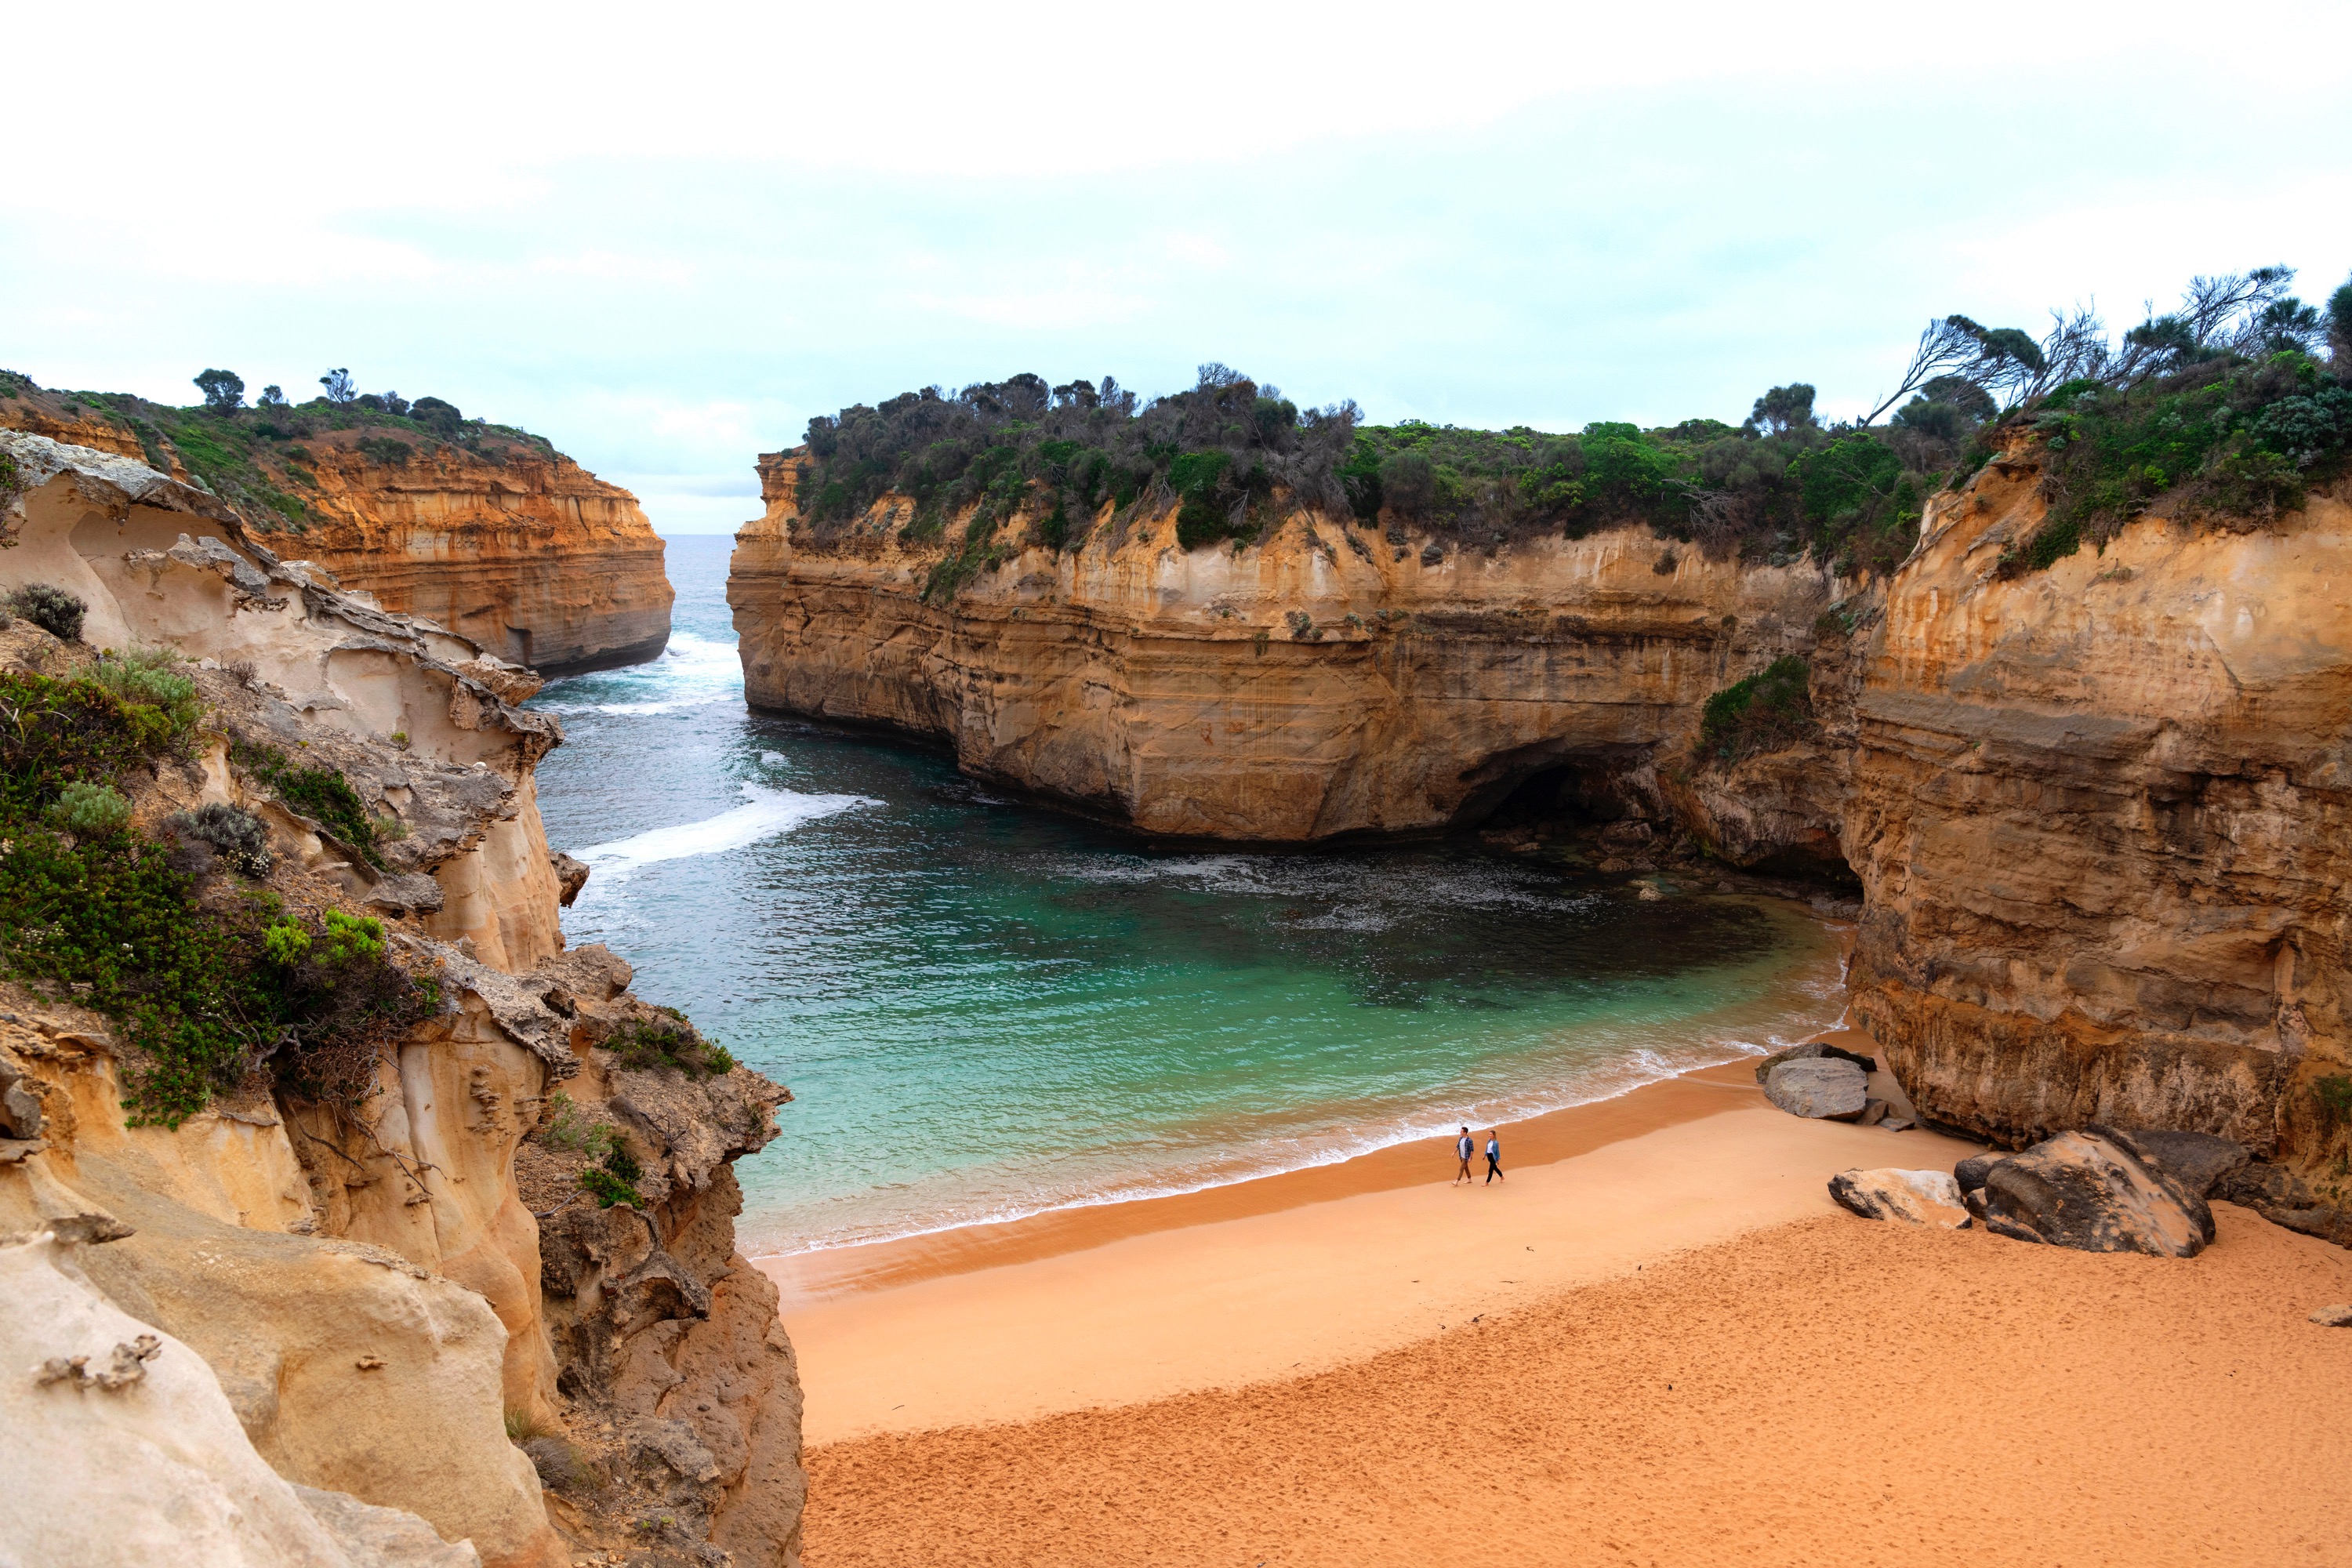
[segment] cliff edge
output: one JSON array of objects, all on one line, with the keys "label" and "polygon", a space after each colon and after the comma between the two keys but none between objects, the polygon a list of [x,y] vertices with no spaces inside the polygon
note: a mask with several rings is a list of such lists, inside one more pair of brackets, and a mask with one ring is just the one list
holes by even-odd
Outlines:
[{"label": "cliff edge", "polygon": [[389,406],[382,397],[230,409],[173,408],[124,395],[45,391],[20,375],[0,372],[0,426],[139,460],[225,500],[250,537],[283,556],[305,558],[387,610],[436,622],[502,658],[555,676],[657,658],[667,641],[673,592],[664,574],[664,545],[630,492],[599,479],[536,436],[473,419],[435,398]]}]

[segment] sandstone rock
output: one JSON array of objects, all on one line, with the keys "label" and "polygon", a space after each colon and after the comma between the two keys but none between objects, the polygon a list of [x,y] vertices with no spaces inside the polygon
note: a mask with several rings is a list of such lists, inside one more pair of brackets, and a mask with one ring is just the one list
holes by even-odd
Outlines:
[{"label": "sandstone rock", "polygon": [[1809,1058],[1784,1062],[1771,1069],[1764,1086],[1767,1098],[1781,1110],[1801,1117],[1853,1121],[1864,1112],[1866,1101],[1866,1073],[1850,1062],[1832,1059]]},{"label": "sandstone rock", "polygon": [[562,907],[571,907],[588,880],[591,873],[589,866],[566,853],[558,851],[551,854],[551,858],[560,890],[560,902]]},{"label": "sandstone rock", "polygon": [[[472,1568],[480,1562],[470,1546],[449,1547],[414,1516],[373,1509],[375,1539],[392,1540],[395,1524],[414,1548],[402,1556],[357,1550],[263,1460],[248,1439],[210,1366],[187,1345],[124,1313],[82,1279],[70,1245],[44,1238],[0,1247],[0,1425],[9,1454],[7,1484],[0,1487],[0,1552],[26,1564],[217,1563],[249,1568]],[[47,1361],[102,1361],[111,1345],[152,1342],[138,1379],[118,1382],[38,1381],[22,1373]]]},{"label": "sandstone rock", "polygon": [[1983,1188],[1990,1169],[2008,1155],[1995,1152],[1974,1155],[1964,1158],[1956,1164],[1954,1173],[1958,1185],[1965,1193]]},{"label": "sandstone rock", "polygon": [[346,1494],[296,1485],[294,1493],[334,1538],[353,1568],[480,1568],[480,1556],[470,1542],[446,1542],[421,1518],[403,1510],[374,1506]]},{"label": "sandstone rock", "polygon": [[2309,1314],[2309,1321],[2316,1324],[2326,1327],[2352,1327],[2352,1304],[2338,1304],[2320,1308]]},{"label": "sandstone rock", "polygon": [[2202,1131],[2268,1156],[2316,1148],[2318,1123],[2289,1114],[2299,1062],[2343,1074],[2352,1036],[2346,948],[2333,937],[2352,865],[2336,778],[2352,668],[2352,616],[2344,614],[2340,555],[2352,534],[2352,503],[2336,492],[2263,525],[2189,527],[2152,516],[2051,569],[2010,575],[1991,570],[2001,550],[2038,530],[2050,507],[2034,447],[2021,441],[1959,493],[1930,502],[1916,551],[1889,583],[1881,622],[1865,636],[1846,836],[1867,901],[1851,968],[1854,1009],[1923,1115],[2012,1147],[2090,1123]]},{"label": "sandstone rock", "polygon": [[1874,1098],[1865,1099],[1864,1110],[1857,1121],[1859,1125],[1877,1125],[1885,1121],[1888,1118],[1891,1109],[1885,1101]]},{"label": "sandstone rock", "polygon": [[1916,1124],[1911,1120],[1898,1117],[1891,1117],[1878,1124],[1883,1131],[1893,1132],[1907,1131]]},{"label": "sandstone rock", "polygon": [[2217,1183],[2249,1165],[2251,1156],[2243,1145],[2227,1139],[2201,1132],[2134,1129],[2129,1134],[2132,1145],[2143,1158],[2179,1183],[2185,1190],[2200,1198],[2210,1196]]},{"label": "sandstone rock", "polygon": [[13,1140],[33,1140],[39,1137],[42,1127],[41,1101],[37,1088],[5,1053],[0,1053],[0,1133]]},{"label": "sandstone rock", "polygon": [[[898,531],[813,525],[797,508],[799,452],[761,457],[765,517],[740,531],[729,582],[752,705],[874,725],[948,742],[962,768],[1158,834],[1291,842],[1475,824],[1530,779],[1558,773],[1572,808],[1613,818],[1665,816],[1660,764],[1685,746],[1709,694],[1770,660],[1829,604],[1833,579],[1817,562],[1763,567],[1693,556],[1670,578],[1651,572],[1655,549],[1644,528],[1516,542],[1470,570],[1417,570],[1405,538],[1401,557],[1324,554],[1310,520],[1295,516],[1243,551],[1174,552],[1174,510],[1094,531],[1076,552],[1022,551],[941,602],[922,596],[931,568],[961,547],[961,519],[932,543],[908,542]],[[1363,621],[1366,635],[1309,643],[1276,636],[1261,647],[1247,628],[1280,626],[1294,612],[1320,626]]]},{"label": "sandstone rock", "polygon": [[1876,1068],[1874,1058],[1824,1042],[1814,1041],[1783,1048],[1759,1059],[1755,1066],[1756,1080],[1760,1085],[1766,1082],[1773,1069],[1784,1062],[1820,1059],[1829,1059],[1853,1063],[1866,1073]]},{"label": "sandstone rock", "polygon": [[2033,1239],[2076,1249],[2105,1252],[2130,1251],[2184,1258],[2196,1256],[2214,1237],[2213,1220],[2206,1203],[2142,1160],[2120,1134],[2103,1129],[2065,1133],[1995,1163],[1987,1173],[1980,1208],[1989,1227],[2005,1236],[2029,1232]]},{"label": "sandstone rock", "polygon": [[1956,1182],[1948,1172],[1889,1169],[1851,1170],[1832,1177],[1829,1184],[1830,1194],[1839,1205],[1864,1217],[1938,1225],[1950,1228],[1967,1228],[1971,1217]]}]

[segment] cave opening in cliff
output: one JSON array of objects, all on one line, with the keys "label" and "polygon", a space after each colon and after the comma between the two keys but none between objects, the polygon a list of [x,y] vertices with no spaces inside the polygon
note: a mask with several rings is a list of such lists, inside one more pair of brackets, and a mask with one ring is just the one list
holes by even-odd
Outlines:
[{"label": "cave opening in cliff", "polygon": [[1547,754],[1489,764],[1486,777],[1476,781],[1454,819],[1456,829],[1575,831],[1628,820],[1654,820],[1664,817],[1661,805],[1639,780],[1647,753],[1635,748],[1612,748],[1569,755]]}]

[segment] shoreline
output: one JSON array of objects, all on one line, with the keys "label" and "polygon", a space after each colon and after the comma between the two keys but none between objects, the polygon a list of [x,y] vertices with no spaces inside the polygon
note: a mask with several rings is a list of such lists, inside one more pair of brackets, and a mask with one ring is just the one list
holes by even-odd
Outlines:
[{"label": "shoreline", "polygon": [[[898,1237],[750,1255],[750,1260],[779,1286],[785,1310],[920,1280],[1043,1258],[1127,1237],[1420,1184],[1429,1178],[1432,1147],[1451,1142],[1452,1131],[1403,1134],[1393,1142],[1293,1168],[1242,1173],[1192,1188],[1071,1203],[1011,1217],[954,1223]],[[1474,1127],[1482,1145],[1490,1126],[1503,1131],[1506,1168],[1556,1163],[1611,1142],[1723,1110],[1723,1089],[1755,1089],[1751,1065],[1769,1051],[1739,1054],[1603,1092],[1594,1098]],[[1772,1047],[1826,1040],[1871,1056],[1877,1047],[1840,1009],[1832,1022],[1810,1024]],[[1841,989],[1855,931],[1849,922],[1824,920],[1822,926],[1836,944],[1835,971]],[[1889,1074],[1873,1074],[1871,1093],[1908,1107]]]},{"label": "shoreline", "polygon": [[1934,1133],[1804,1121],[1769,1107],[1746,1058],[1504,1128],[1505,1181],[1456,1185],[1446,1140],[1401,1146],[1340,1163],[1204,1191],[853,1248],[753,1260],[781,1289],[782,1321],[801,1356],[811,1446],[885,1433],[1029,1419],[1325,1371],[1754,1230],[1833,1213],[1827,1177],[1854,1166],[1947,1167],[1977,1146]]}]

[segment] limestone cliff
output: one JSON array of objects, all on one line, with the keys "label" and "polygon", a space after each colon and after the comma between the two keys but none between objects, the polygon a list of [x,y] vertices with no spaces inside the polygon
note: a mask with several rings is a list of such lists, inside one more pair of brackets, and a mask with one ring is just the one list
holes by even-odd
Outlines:
[{"label": "limestone cliff", "polygon": [[[0,632],[0,676],[105,719],[95,644],[176,649],[203,719],[185,739],[120,775],[140,864],[163,853],[200,907],[265,910],[290,932],[352,932],[362,914],[380,921],[383,973],[425,1000],[396,1027],[362,1027],[322,1058],[258,1034],[248,1056],[211,1069],[213,1089],[194,1114],[161,1115],[137,1089],[158,1068],[153,1037],[98,1008],[107,986],[43,978],[37,964],[0,986],[0,1233],[47,1238],[7,1266],[63,1303],[100,1296],[43,1329],[42,1356],[105,1365],[123,1314],[155,1331],[163,1361],[191,1352],[211,1380],[175,1371],[169,1387],[205,1435],[145,1489],[8,1519],[12,1536],[68,1553],[109,1507],[122,1545],[229,1497],[251,1527],[218,1519],[222,1562],[339,1562],[316,1540],[423,1534],[407,1556],[345,1551],[352,1562],[443,1562],[441,1542],[467,1542],[488,1564],[564,1564],[577,1547],[628,1545],[644,1562],[704,1563],[718,1542],[743,1564],[797,1560],[799,1396],[772,1288],[733,1251],[731,1161],[766,1142],[783,1092],[628,993],[628,966],[598,947],[566,952],[531,772],[561,731],[515,705],[537,679],[445,631],[358,602],[248,538],[221,500],[136,462],[37,437],[0,432],[0,592],[34,583],[68,590],[88,606],[79,640],[19,620]],[[63,1432],[89,1407],[142,1421],[147,1394],[59,1378],[5,1394]],[[589,1116],[609,1165],[640,1173],[600,1191],[575,1168],[551,1190],[541,1143]],[[228,863],[176,826],[209,807],[257,826],[268,852]],[[149,736],[166,720],[123,707],[121,721]],[[236,1416],[235,1439],[204,1413],[215,1398]]]},{"label": "limestone cliff", "polygon": [[729,587],[751,704],[940,739],[968,771],[1158,835],[1303,842],[1350,834],[1428,832],[1477,820],[1529,781],[1576,796],[1656,802],[1659,766],[1687,748],[1699,703],[1733,679],[1814,642],[1813,622],[1838,595],[1835,579],[1812,563],[1749,567],[1670,549],[1643,528],[1541,540],[1486,554],[1295,512],[1249,550],[1176,548],[1174,508],[1097,531],[1076,552],[1024,548],[950,597],[924,595],[933,571],[961,547],[960,525],[929,545],[906,542],[890,500],[842,537],[818,544],[795,524],[796,453],[761,460],[767,516],[740,531]]},{"label": "limestone cliff", "polygon": [[2001,554],[2038,527],[2047,506],[2035,447],[2023,442],[1930,511],[1918,549],[1886,589],[1884,615],[1864,637],[1843,839],[1868,894],[1853,979],[1857,1006],[1917,1104],[1935,1119],[2014,1144],[2092,1121],[2216,1131],[2313,1167],[2345,1152],[2345,1128],[2315,1088],[2352,1061],[2343,910],[2352,716],[2352,630],[2341,589],[2352,560],[2352,505],[2326,494],[2261,528],[2192,527],[2152,516],[2041,573],[2005,574]]},{"label": "limestone cliff", "polygon": [[[1929,502],[1918,547],[1890,577],[1842,582],[1813,567],[1713,562],[1634,530],[1508,543],[1489,553],[1296,513],[1251,548],[1176,549],[1168,515],[1102,521],[1075,552],[1008,546],[952,593],[939,574],[959,536],[910,546],[891,497],[845,529],[809,530],[795,509],[798,453],[761,459],[767,514],[740,531],[730,584],[753,703],[946,741],[967,770],[1151,832],[1288,842],[1475,824],[1509,793],[1604,820],[1625,858],[1682,834],[1734,864],[1858,879],[1864,899],[1852,994],[1913,1100],[1932,1120],[2012,1145],[2090,1121],[2221,1131],[2303,1171],[2342,1201],[2352,1134],[2352,1038],[2345,1014],[2345,740],[2352,715],[2352,628],[2342,602],[2352,510],[2339,492],[2261,526],[2146,519],[2042,572],[2016,569],[2049,506],[2033,437],[2021,435],[1964,489]],[[1745,755],[1695,748],[1705,700],[1787,653],[1810,661],[1810,705],[1800,731]]]},{"label": "limestone cliff", "polygon": [[17,378],[0,378],[0,425],[142,461],[227,500],[250,536],[282,557],[307,559],[389,611],[433,621],[501,658],[553,676],[656,658],[667,642],[673,594],[664,573],[664,545],[630,492],[599,479],[540,438],[478,421],[429,423],[354,405],[214,413],[165,407],[120,395],[56,394]]}]

